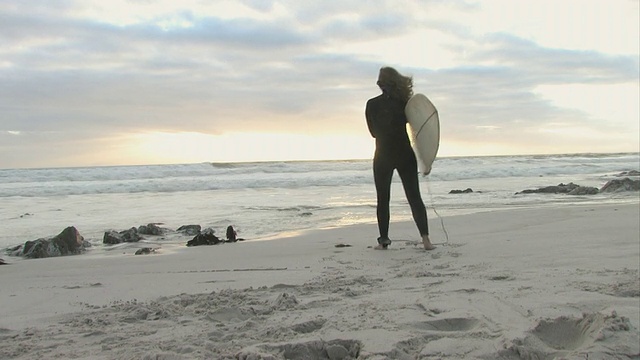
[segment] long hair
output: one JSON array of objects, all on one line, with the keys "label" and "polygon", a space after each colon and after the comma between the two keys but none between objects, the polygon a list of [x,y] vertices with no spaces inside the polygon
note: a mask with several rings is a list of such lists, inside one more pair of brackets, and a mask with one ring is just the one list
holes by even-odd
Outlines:
[{"label": "long hair", "polygon": [[413,94],[413,81],[411,76],[404,76],[392,67],[382,67],[379,72],[377,84],[381,89],[381,90],[391,97],[402,101],[406,103],[411,97]]}]

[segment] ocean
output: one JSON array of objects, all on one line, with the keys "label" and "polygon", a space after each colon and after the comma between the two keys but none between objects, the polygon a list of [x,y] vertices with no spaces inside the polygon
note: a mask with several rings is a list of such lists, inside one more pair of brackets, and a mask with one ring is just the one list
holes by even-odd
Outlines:
[{"label": "ocean", "polygon": [[[301,231],[375,222],[375,194],[370,160],[349,160],[345,161],[296,161],[241,163],[206,163],[190,164],[27,169],[0,169],[0,218],[2,222],[0,233],[0,249],[40,238],[54,236],[68,226],[75,226],[84,237],[95,245],[91,252],[109,247],[102,244],[103,233],[108,230],[119,231],[152,223],[174,230],[183,225],[198,224],[204,228],[211,227],[223,238],[227,225],[234,225],[239,236],[248,240],[265,240]],[[640,154],[636,153],[520,156],[454,157],[436,159],[431,175],[420,177],[422,196],[428,211],[430,226],[446,216],[499,209],[550,206],[562,204],[639,203],[639,193],[625,193],[573,196],[562,194],[515,194],[523,190],[572,182],[579,185],[599,188],[625,171],[640,170]],[[412,219],[399,178],[396,174],[392,187],[391,218],[391,236],[418,239],[417,233],[393,234],[393,223]],[[472,193],[450,194],[450,190],[462,190],[472,188]],[[437,239],[443,235],[432,231],[432,237]]]}]

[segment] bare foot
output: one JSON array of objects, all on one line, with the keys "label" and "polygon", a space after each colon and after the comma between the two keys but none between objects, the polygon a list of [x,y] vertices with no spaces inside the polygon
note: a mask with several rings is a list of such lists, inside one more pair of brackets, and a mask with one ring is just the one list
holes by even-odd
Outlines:
[{"label": "bare foot", "polygon": [[422,239],[423,245],[425,250],[433,250],[436,248],[435,246],[431,244],[430,239],[428,235],[426,235],[422,237]]},{"label": "bare foot", "polygon": [[373,248],[375,249],[373,250],[386,250],[388,249],[388,245],[379,244]]}]

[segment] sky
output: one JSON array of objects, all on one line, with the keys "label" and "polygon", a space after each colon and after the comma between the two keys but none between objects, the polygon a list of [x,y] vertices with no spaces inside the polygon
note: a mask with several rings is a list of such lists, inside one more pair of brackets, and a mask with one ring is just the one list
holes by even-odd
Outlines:
[{"label": "sky", "polygon": [[441,126],[440,156],[640,152],[640,13],[638,0],[414,0],[259,1],[143,0],[0,0],[0,168],[17,168],[288,160],[371,159],[375,145],[367,129],[363,111],[367,100],[380,94],[376,84],[379,67],[391,66],[414,79],[414,92],[426,94],[439,110]]}]

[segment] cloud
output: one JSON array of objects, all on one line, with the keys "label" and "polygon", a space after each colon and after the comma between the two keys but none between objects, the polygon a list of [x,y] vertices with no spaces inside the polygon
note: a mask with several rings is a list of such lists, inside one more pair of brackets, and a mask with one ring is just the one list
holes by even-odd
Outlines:
[{"label": "cloud", "polygon": [[306,134],[335,132],[367,135],[362,114],[365,101],[379,92],[375,84],[378,68],[388,64],[414,76],[417,91],[427,93],[437,105],[443,119],[443,142],[512,142],[540,147],[557,140],[541,129],[580,128],[590,131],[605,129],[614,138],[615,126],[602,123],[585,109],[564,106],[544,92],[545,86],[638,84],[638,53],[608,53],[599,48],[554,47],[547,36],[526,36],[533,28],[521,24],[520,18],[489,17],[485,2],[412,1],[399,6],[391,1],[362,2],[353,0],[317,3],[286,1],[199,2],[145,1],[128,2],[116,0],[112,2],[39,1],[21,2],[0,1],[0,135],[5,151],[28,153],[24,144],[65,147],[64,143],[86,139],[82,146],[90,146],[91,141],[117,139],[126,134],[150,131],[219,134],[250,131],[279,132]]}]

